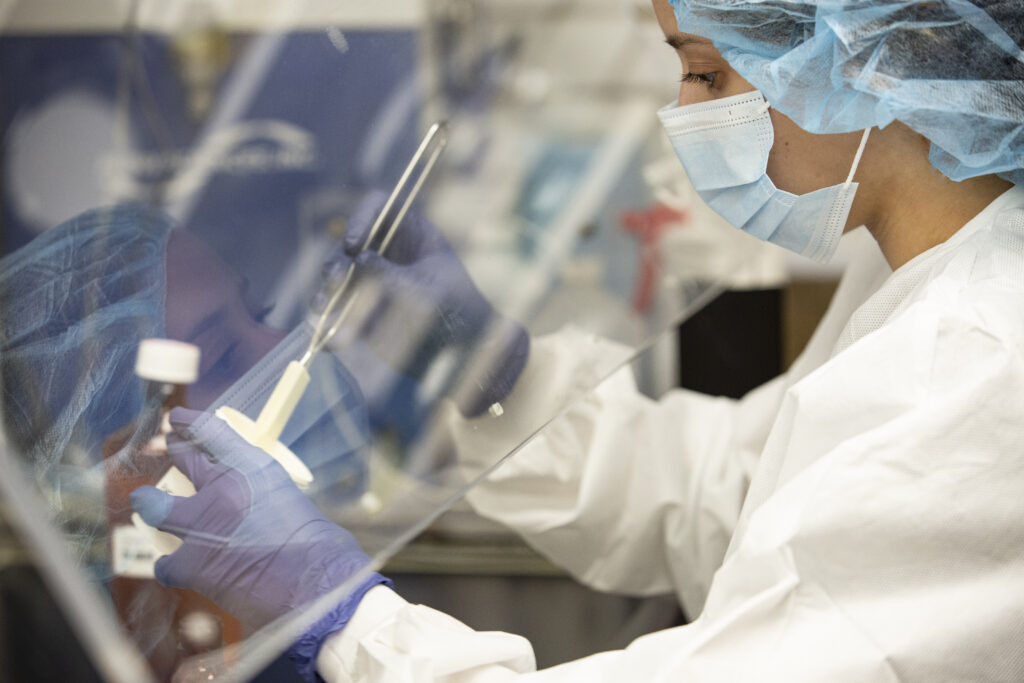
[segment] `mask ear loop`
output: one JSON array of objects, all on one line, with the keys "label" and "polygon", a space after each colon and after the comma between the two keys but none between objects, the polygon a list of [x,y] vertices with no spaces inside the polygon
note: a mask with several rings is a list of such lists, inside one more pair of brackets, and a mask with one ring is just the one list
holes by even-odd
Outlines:
[{"label": "mask ear loop", "polygon": [[854,159],[848,176],[843,186],[844,190],[848,189],[852,183],[867,143],[871,129],[870,127],[864,130],[859,146]]}]

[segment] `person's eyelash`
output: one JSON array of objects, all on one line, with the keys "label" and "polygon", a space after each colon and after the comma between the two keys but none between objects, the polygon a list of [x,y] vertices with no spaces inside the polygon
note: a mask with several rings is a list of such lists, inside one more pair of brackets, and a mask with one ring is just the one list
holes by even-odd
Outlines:
[{"label": "person's eyelash", "polygon": [[681,82],[694,83],[706,86],[710,88],[715,84],[716,76],[715,72],[703,73],[696,73],[690,72],[682,75]]},{"label": "person's eyelash", "polygon": [[275,305],[274,301],[252,314],[253,319],[258,323],[262,324],[265,320],[267,316],[271,313]]},{"label": "person's eyelash", "polygon": [[237,341],[227,347],[207,373],[214,374],[221,377],[232,376],[235,371],[234,367],[235,355],[239,345]]}]

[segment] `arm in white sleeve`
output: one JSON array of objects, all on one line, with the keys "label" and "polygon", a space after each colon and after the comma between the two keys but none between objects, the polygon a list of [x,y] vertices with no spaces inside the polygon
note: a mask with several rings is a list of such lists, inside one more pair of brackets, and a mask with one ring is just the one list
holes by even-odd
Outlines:
[{"label": "arm in white sleeve", "polygon": [[586,583],[600,590],[646,595],[676,591],[690,615],[699,613],[713,573],[720,565],[760,455],[786,388],[825,362],[852,311],[892,273],[872,242],[847,271],[826,315],[801,357],[788,372],[736,401],[675,389],[656,402],[638,393],[628,366],[588,392],[600,379],[629,358],[633,350],[571,329],[533,341],[529,362],[513,392],[504,400],[505,414],[500,419],[450,420],[460,461],[482,469],[496,461],[568,405],[564,413],[466,495],[478,512],[514,528],[534,547]]},{"label": "arm in white sleeve", "polygon": [[[533,673],[524,640],[501,633],[477,633],[425,607],[411,606],[381,587],[370,593],[388,596],[359,606],[350,628],[329,639],[318,661],[327,680],[402,683],[609,683],[613,681],[765,681],[769,683],[1019,681],[1024,673],[1019,644],[1024,627],[1024,534],[1021,530],[1024,461],[1021,457],[1020,389],[1024,384],[1024,355],[969,321],[943,315],[940,302],[930,311],[914,311],[905,321],[872,334],[786,392],[784,418],[773,429],[763,458],[781,458],[782,467],[769,469],[776,485],[746,520],[712,584],[706,607],[694,623],[644,636],[627,647]],[[878,391],[878,376],[886,379],[886,392]],[[937,342],[949,349],[935,354]]]},{"label": "arm in white sleeve", "polygon": [[536,669],[532,648],[526,639],[508,633],[475,631],[450,616],[424,606],[410,604],[389,588],[380,585],[367,593],[345,629],[327,639],[317,658],[317,671],[330,683],[345,681],[378,681],[392,683],[428,681],[471,681],[475,683],[498,683]]},{"label": "arm in white sleeve", "polygon": [[[628,366],[576,400],[528,444],[470,491],[467,498],[478,512],[513,528],[538,550],[595,589],[645,595],[677,591],[693,614],[699,611],[713,571],[720,565],[757,459],[784,388],[782,377],[738,401],[674,389],[657,402],[638,393]],[[497,420],[453,420],[453,434],[462,463],[493,462],[491,453],[507,451],[530,431],[523,423],[535,428],[543,416],[557,414],[560,405],[573,397],[574,386],[584,385],[593,368],[614,367],[613,359],[629,356],[620,346],[572,330],[535,340],[527,368],[512,394],[504,401],[505,415]]]}]

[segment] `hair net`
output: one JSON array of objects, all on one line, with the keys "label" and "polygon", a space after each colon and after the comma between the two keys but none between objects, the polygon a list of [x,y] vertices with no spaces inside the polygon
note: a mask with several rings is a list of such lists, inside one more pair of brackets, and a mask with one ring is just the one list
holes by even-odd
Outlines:
[{"label": "hair net", "polygon": [[162,336],[165,287],[165,252],[171,225],[169,218],[159,212],[135,205],[92,210],[68,221],[36,238],[28,245],[0,261],[0,383],[2,387],[2,408],[7,441],[29,459],[38,479],[54,476],[53,468],[69,457],[80,467],[99,459],[103,440],[136,417],[144,404],[140,383],[134,372],[135,351],[142,337]]},{"label": "hair net", "polygon": [[1024,183],[1024,4],[1019,0],[934,0],[926,2],[903,0],[805,0],[671,0],[680,30],[710,38],[731,66],[762,92],[772,105],[810,133],[835,133],[855,131],[900,120],[931,141],[930,162],[954,181],[995,172],[1018,185]]}]

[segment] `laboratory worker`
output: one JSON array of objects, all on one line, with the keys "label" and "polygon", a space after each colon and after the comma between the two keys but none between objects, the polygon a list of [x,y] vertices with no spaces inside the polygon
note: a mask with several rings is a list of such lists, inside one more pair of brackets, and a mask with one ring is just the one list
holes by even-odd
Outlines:
[{"label": "laboratory worker", "polygon": [[[627,373],[616,375],[572,408],[469,494],[478,511],[511,526],[541,552],[596,589],[642,595],[675,591],[693,623],[640,637],[627,647],[536,672],[530,643],[514,634],[476,632],[449,616],[405,601],[385,577],[366,571],[368,559],[348,532],[322,517],[270,459],[200,414],[176,411],[172,455],[200,489],[193,499],[173,499],[153,489],[137,489],[134,503],[147,520],[183,537],[183,548],[159,561],[156,574],[165,583],[199,588],[258,627],[348,581],[359,584],[294,645],[291,655],[310,680],[402,682],[609,681],[1007,682],[1024,680],[1024,197],[1024,4],[1020,0],[842,1],[654,0],[658,19],[683,68],[678,101],[658,112],[669,138],[701,199],[739,229],[817,260],[829,259],[842,233],[865,225],[877,245],[851,265],[807,350],[787,373],[736,401],[676,390],[656,402],[640,396]],[[472,327],[486,305],[425,222],[409,232],[401,261],[364,254],[356,262],[395,291],[389,301],[443,306],[454,323]],[[513,381],[502,400],[507,416],[542,413],[557,405],[613,344],[569,331],[512,345]],[[464,462],[516,432],[514,422],[462,410],[451,414],[452,434]],[[447,269],[443,278],[424,276],[428,264]]]}]

